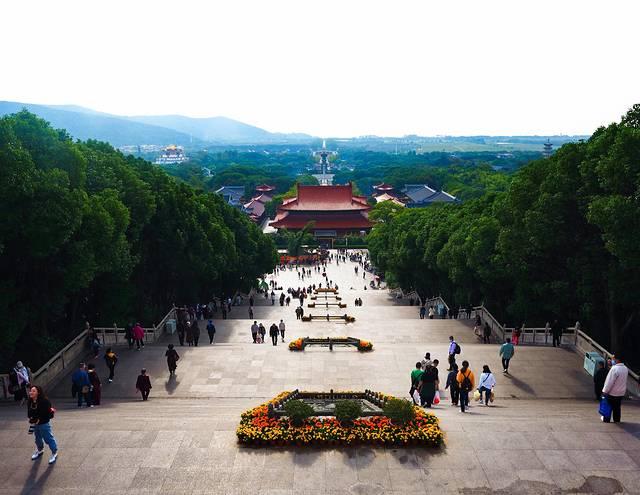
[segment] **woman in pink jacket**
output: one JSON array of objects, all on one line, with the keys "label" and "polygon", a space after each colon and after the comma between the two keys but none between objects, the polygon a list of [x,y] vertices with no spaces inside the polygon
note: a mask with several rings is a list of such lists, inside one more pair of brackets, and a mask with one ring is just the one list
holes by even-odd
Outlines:
[{"label": "woman in pink jacket", "polygon": [[140,323],[136,323],[136,324],[133,329],[132,334],[137,346],[137,350],[139,351],[143,346],[144,348],[144,330]]}]

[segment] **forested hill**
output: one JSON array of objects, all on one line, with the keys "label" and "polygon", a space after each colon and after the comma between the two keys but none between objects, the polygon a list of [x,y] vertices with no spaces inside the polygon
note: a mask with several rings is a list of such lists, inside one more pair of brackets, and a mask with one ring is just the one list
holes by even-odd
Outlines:
[{"label": "forested hill", "polygon": [[164,145],[171,144],[186,146],[193,144],[194,139],[189,134],[172,129],[140,122],[130,121],[116,116],[94,112],[78,107],[52,107],[41,105],[0,101],[0,116],[18,112],[25,108],[51,123],[57,128],[65,128],[74,138],[83,140],[96,139],[107,142],[116,147],[127,145],[154,144]]},{"label": "forested hill", "polygon": [[94,326],[120,324],[136,320],[148,325],[158,322],[173,303],[205,302],[214,295],[230,294],[237,289],[247,290],[259,275],[272,269],[277,258],[273,242],[240,212],[226,205],[217,195],[198,192],[145,161],[124,156],[107,144],[95,141],[73,142],[65,131],[54,130],[45,121],[26,111],[0,119],[0,207],[3,214],[0,221],[0,313],[2,320],[0,366],[3,370],[18,358],[28,359],[29,365],[35,368],[81,330],[87,318]]},{"label": "forested hill", "polygon": [[403,287],[416,289],[424,295],[442,294],[452,305],[485,304],[500,320],[512,325],[544,326],[545,322],[558,318],[568,325],[580,321],[589,334],[615,352],[634,350],[637,366],[640,347],[640,172],[640,105],[635,105],[620,122],[597,130],[586,142],[566,144],[550,158],[533,161],[516,172],[505,192],[490,192],[460,205],[448,205],[386,213],[384,222],[377,225],[369,237],[369,247],[376,265]]}]

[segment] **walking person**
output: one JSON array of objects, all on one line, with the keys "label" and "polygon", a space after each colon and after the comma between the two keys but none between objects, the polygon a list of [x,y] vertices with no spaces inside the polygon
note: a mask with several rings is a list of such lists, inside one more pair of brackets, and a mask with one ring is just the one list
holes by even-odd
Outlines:
[{"label": "walking person", "polygon": [[604,361],[598,362],[596,373],[595,371],[594,376],[594,392],[596,400],[601,400],[605,381],[609,371],[609,369]]},{"label": "walking person", "polygon": [[170,374],[170,375],[174,375],[177,368],[177,362],[180,358],[177,352],[174,348],[174,344],[169,344],[166,353],[165,351],[165,356],[167,360],[167,364]]},{"label": "walking person", "polygon": [[272,342],[273,346],[277,346],[278,338],[278,334],[279,332],[278,327],[274,322],[270,327],[269,332]]},{"label": "walking person", "polygon": [[450,336],[449,339],[450,343],[448,351],[448,359],[449,367],[446,371],[451,371],[456,363],[455,358],[456,354],[460,354],[461,350],[460,346],[458,344],[455,340],[453,336]]},{"label": "walking person", "polygon": [[52,431],[50,420],[54,417],[55,410],[40,386],[32,386],[29,390],[29,397],[27,409],[27,413],[30,425],[29,432],[34,434],[36,449],[30,458],[35,461],[40,458],[44,453],[44,446],[45,442],[49,447],[52,453],[47,463],[52,464],[56,462],[58,454],[58,446]]},{"label": "walking person", "polygon": [[450,390],[451,400],[452,405],[457,406],[459,401],[460,389],[459,384],[457,381],[458,365],[454,362],[451,370],[448,374],[445,386],[445,391],[447,388]]},{"label": "walking person", "polygon": [[91,385],[89,377],[84,363],[80,363],[78,368],[72,375],[72,389],[73,395],[77,394],[77,406],[78,408],[82,407],[83,398],[87,407],[91,407],[90,389]]},{"label": "walking person", "polygon": [[421,319],[425,319],[426,312],[426,308],[423,304],[420,308],[419,313],[419,318]]},{"label": "walking person", "polygon": [[459,401],[462,413],[465,413],[465,408],[469,408],[469,392],[475,387],[475,378],[473,372],[469,368],[469,362],[464,359],[462,366],[458,372],[456,379],[459,385],[460,391]]},{"label": "walking person", "polygon": [[502,360],[503,373],[508,374],[509,364],[511,359],[515,353],[515,346],[511,343],[511,339],[507,336],[506,342],[501,345],[499,352],[499,354]]},{"label": "walking person", "polygon": [[192,326],[192,333],[194,346],[198,346],[199,339],[200,335],[200,331],[197,319],[193,321]]},{"label": "walking person", "polygon": [[102,345],[100,341],[98,333],[92,328],[91,327],[90,333],[90,337],[91,345],[93,352],[93,357],[94,359],[98,357],[101,346]]},{"label": "walking person", "polygon": [[281,318],[279,325],[279,329],[281,337],[281,340],[284,344],[285,332],[285,328],[286,330],[285,324]]},{"label": "walking person", "polygon": [[251,332],[254,345],[256,343],[258,343],[258,334],[259,328],[256,320],[253,324],[251,327]]},{"label": "walking person", "polygon": [[188,346],[192,346],[193,344],[193,325],[191,322],[187,321],[186,328],[186,341]]},{"label": "walking person", "polygon": [[421,366],[423,371],[425,370],[427,366],[432,364],[432,363],[429,352],[427,352],[421,362]]},{"label": "walking person", "polygon": [[9,373],[10,382],[8,391],[14,395],[14,401],[20,401],[22,406],[26,400],[27,400],[32,380],[31,370],[27,367],[23,365],[22,361],[17,361],[16,365]]},{"label": "walking person", "polygon": [[[612,366],[607,375],[602,391],[608,402],[611,407],[613,422],[618,424],[621,420],[621,403],[627,391],[627,387],[628,371],[627,367],[622,363],[622,355],[619,359],[615,357],[612,358]],[[601,417],[604,422],[610,422],[611,418]]]},{"label": "walking person", "polygon": [[139,324],[141,323],[136,323],[136,324],[133,329],[133,337],[135,341],[137,348],[138,352],[143,346],[144,348],[144,334],[145,336],[144,328]]},{"label": "walking person", "polygon": [[264,344],[265,343],[266,329],[262,323],[259,324],[259,328],[258,330],[260,343]]},{"label": "walking person", "polygon": [[253,305],[250,305],[248,311],[249,319],[253,319],[254,318]]},{"label": "walking person", "polygon": [[434,315],[435,315],[435,311],[433,307],[434,306],[430,306],[428,311],[428,315],[429,319],[433,319]]},{"label": "walking person", "polygon": [[129,323],[126,324],[125,329],[125,338],[127,341],[129,349],[132,349],[134,340],[133,337],[133,324],[129,322]]},{"label": "walking person", "polygon": [[519,341],[525,327],[525,326],[524,322],[521,327],[517,327],[513,329],[512,336],[512,342],[514,346],[519,345]]},{"label": "walking person", "polygon": [[137,379],[136,384],[136,390],[140,392],[142,397],[142,400],[145,401],[147,400],[152,386],[150,381],[150,377],[146,373],[146,369],[142,367],[140,374]]},{"label": "walking person", "polygon": [[416,362],[415,367],[411,372],[410,377],[411,384],[409,394],[413,401],[415,405],[421,405],[421,401],[419,398],[419,391],[418,394],[418,400],[416,400],[415,393],[419,389],[420,379],[423,372],[422,370],[422,366],[421,362]]},{"label": "walking person", "polygon": [[562,327],[557,319],[553,322],[551,329],[552,333],[553,345],[555,347],[559,347],[561,344],[562,335],[563,331]]},{"label": "walking person", "polygon": [[109,347],[106,352],[104,358],[106,364],[109,370],[108,382],[111,383],[113,382],[115,367],[118,360],[117,355],[113,351],[111,347]]},{"label": "walking person", "polygon": [[215,336],[216,330],[215,325],[214,325],[212,320],[208,320],[207,326],[206,328],[209,336],[210,344],[212,344]]},{"label": "walking person", "polygon": [[98,407],[101,403],[101,381],[97,373],[95,368],[95,364],[91,363],[87,366],[88,370],[88,374],[90,383],[91,404]]},{"label": "walking person", "polygon": [[488,344],[490,343],[490,339],[492,331],[487,321],[486,323],[486,320],[483,329],[483,343]]},{"label": "walking person", "polygon": [[180,317],[178,318],[177,326],[177,330],[180,347],[184,345],[185,336],[186,334],[186,328],[185,321]]},{"label": "walking person", "polygon": [[488,365],[483,365],[483,371],[480,376],[479,381],[478,390],[480,393],[480,404],[483,404],[483,392],[485,397],[484,399],[484,404],[489,407],[490,403],[493,392],[493,388],[495,387],[496,383],[494,375],[492,374]]},{"label": "walking person", "polygon": [[420,377],[420,381],[419,388],[421,400],[421,405],[424,407],[430,408],[433,402],[438,383],[438,374],[436,369],[433,364],[429,363]]}]

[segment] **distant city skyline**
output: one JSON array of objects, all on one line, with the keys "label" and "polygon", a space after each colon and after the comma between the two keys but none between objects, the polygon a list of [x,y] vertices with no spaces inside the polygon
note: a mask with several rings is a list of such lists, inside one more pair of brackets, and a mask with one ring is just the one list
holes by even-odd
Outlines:
[{"label": "distant city skyline", "polygon": [[47,104],[74,104],[117,115],[177,114],[193,117],[225,116],[274,132],[297,132],[329,137],[421,135],[425,136],[590,134],[598,127],[617,120],[635,103],[640,102],[640,65],[636,63],[636,21],[640,16],[640,5],[633,1],[604,2],[585,0],[547,1],[432,2],[240,1],[213,4],[191,1],[83,2],[75,0],[58,3],[43,1],[3,3],[0,12],[6,21],[0,33],[5,69],[0,85],[0,100]]}]

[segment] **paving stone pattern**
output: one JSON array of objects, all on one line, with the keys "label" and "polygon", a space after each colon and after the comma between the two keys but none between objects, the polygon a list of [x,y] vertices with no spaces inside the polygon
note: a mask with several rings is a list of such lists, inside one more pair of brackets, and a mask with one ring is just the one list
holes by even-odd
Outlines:
[{"label": "paving stone pattern", "polygon": [[[218,331],[211,346],[203,326],[199,347],[176,347],[181,356],[175,378],[169,378],[164,357],[167,342],[178,342],[174,335],[139,352],[121,347],[115,382],[103,385],[103,406],[78,410],[70,396],[70,380],[66,376],[51,393],[58,411],[52,425],[61,450],[57,464],[48,466],[45,459],[32,463],[33,439],[27,432],[26,411],[13,404],[0,405],[0,494],[73,493],[123,494],[127,493],[312,494],[454,493],[471,494],[640,493],[640,408],[631,402],[623,405],[623,424],[601,424],[589,376],[580,368],[582,357],[568,349],[520,346],[512,362],[511,377],[501,374],[497,344],[482,345],[473,334],[469,321],[418,320],[418,308],[392,298],[386,290],[362,290],[372,277],[355,276],[352,263],[329,266],[328,274],[340,287],[347,309],[329,309],[329,313],[355,315],[355,324],[296,321],[293,302],[287,309],[259,298],[254,317],[268,327],[282,318],[287,323],[286,343],[299,336],[351,336],[373,341],[374,352],[359,353],[353,348],[311,348],[300,353],[290,352],[284,344],[251,344],[247,306],[233,307],[229,320],[214,320]],[[448,335],[453,334],[461,345],[462,355],[479,375],[482,364],[488,364],[497,375],[496,401],[491,408],[473,404],[469,413],[462,414],[445,400],[433,410],[441,419],[447,446],[438,450],[362,448],[332,449],[262,449],[242,447],[236,443],[235,432],[240,413],[285,390],[361,390],[367,388],[406,397],[409,386],[408,374],[426,350],[441,361],[441,375],[445,374]],[[143,403],[135,393],[134,382],[141,366],[147,368],[154,384],[149,401]],[[276,277],[284,288],[301,285],[294,270]],[[104,383],[107,374],[101,358],[96,363]],[[353,307],[355,297],[362,297],[363,307]],[[305,312],[325,314],[318,309],[305,308]],[[315,273],[310,283],[322,281]]]}]

